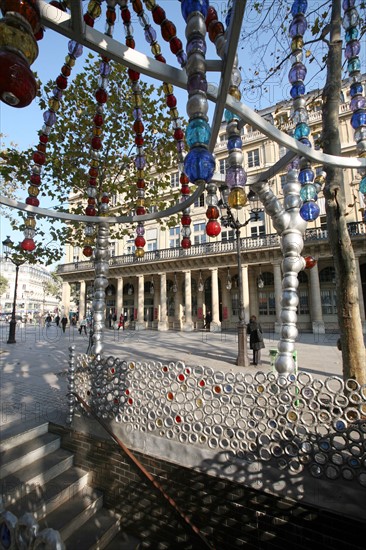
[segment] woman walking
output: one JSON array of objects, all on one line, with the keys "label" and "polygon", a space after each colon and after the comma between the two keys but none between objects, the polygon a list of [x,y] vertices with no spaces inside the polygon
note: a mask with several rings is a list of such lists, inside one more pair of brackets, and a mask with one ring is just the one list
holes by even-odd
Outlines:
[{"label": "woman walking", "polygon": [[250,347],[253,351],[253,365],[261,365],[261,349],[264,349],[263,335],[261,327],[259,323],[257,323],[256,316],[253,314],[250,318],[250,322],[247,326],[247,333],[250,337]]}]

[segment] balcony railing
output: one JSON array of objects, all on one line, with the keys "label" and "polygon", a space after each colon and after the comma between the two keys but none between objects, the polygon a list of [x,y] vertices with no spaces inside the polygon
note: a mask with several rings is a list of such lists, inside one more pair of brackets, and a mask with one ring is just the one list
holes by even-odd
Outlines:
[{"label": "balcony railing", "polygon": [[[236,252],[236,242],[235,240],[228,242],[214,242],[197,244],[186,250],[181,248],[171,248],[145,252],[144,258],[136,258],[134,254],[127,254],[110,258],[109,263],[110,267],[114,267],[167,260],[198,256],[217,255]],[[246,251],[265,248],[272,248],[280,246],[280,238],[276,233],[263,236],[241,238],[241,250]],[[318,228],[306,230],[304,240],[305,242],[314,241],[323,241],[328,239],[328,234],[327,230]],[[366,236],[366,223],[362,222],[352,222],[348,224],[348,229],[351,237]],[[93,261],[86,261],[84,262],[78,262],[77,270],[82,271],[93,270],[94,266]],[[59,273],[75,272],[75,263],[61,265],[57,268]]]}]

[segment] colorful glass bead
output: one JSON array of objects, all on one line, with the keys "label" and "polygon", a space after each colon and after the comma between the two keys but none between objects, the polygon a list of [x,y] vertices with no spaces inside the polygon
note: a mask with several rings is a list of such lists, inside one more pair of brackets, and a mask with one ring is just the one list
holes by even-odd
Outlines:
[{"label": "colorful glass bead", "polygon": [[312,221],[318,218],[318,217],[320,213],[320,209],[318,205],[314,202],[310,201],[312,202],[307,202],[302,205],[300,209],[300,216],[306,221]]},{"label": "colorful glass bead", "polygon": [[242,166],[232,166],[227,169],[225,177],[225,182],[227,186],[231,189],[235,187],[243,187],[247,180],[247,175],[245,171]]},{"label": "colorful glass bead", "polygon": [[307,22],[305,17],[301,14],[300,14],[295,17],[290,25],[289,32],[290,37],[293,38],[304,35],[307,29]]},{"label": "colorful glass bead", "polygon": [[317,199],[317,191],[315,185],[309,184],[305,184],[307,185],[302,186],[300,192],[300,197],[302,201],[306,202],[310,200],[316,201]]},{"label": "colorful glass bead", "polygon": [[198,180],[202,180],[207,182],[211,180],[215,170],[215,160],[213,155],[206,149],[202,147],[195,147],[186,155],[184,162],[184,171],[187,175],[192,183]]},{"label": "colorful glass bead", "polygon": [[227,146],[228,150],[230,151],[234,149],[240,149],[241,151],[242,145],[242,141],[240,136],[233,136],[228,139]]},{"label": "colorful glass bead", "polygon": [[14,12],[19,14],[26,19],[31,26],[34,34],[40,30],[40,13],[38,5],[36,0],[1,0],[0,5],[1,10],[4,16],[9,12]]},{"label": "colorful glass bead", "polygon": [[305,264],[307,269],[311,269],[317,264],[317,260],[313,257],[311,256],[307,256],[303,259],[305,260]]},{"label": "colorful glass bead", "polygon": [[305,137],[309,136],[310,132],[310,128],[307,123],[302,122],[301,123],[297,125],[294,131],[294,135],[295,139],[302,139],[300,138]]},{"label": "colorful glass bead", "polygon": [[366,125],[366,111],[363,111],[363,110],[354,113],[351,118],[351,124],[354,129],[356,129],[363,125]]},{"label": "colorful glass bead", "polygon": [[364,176],[361,181],[360,183],[359,190],[361,193],[366,194],[366,176]]},{"label": "colorful glass bead", "polygon": [[211,130],[210,126],[207,121],[201,118],[196,118],[191,121],[188,126],[186,130],[186,141],[189,147],[192,147],[198,143],[203,144],[208,144],[210,140],[211,134]]},{"label": "colorful glass bead", "polygon": [[345,12],[342,22],[343,28],[346,30],[350,28],[351,27],[357,27],[359,23],[359,16],[357,10],[353,8],[351,8]]},{"label": "colorful glass bead", "polygon": [[208,12],[209,4],[209,0],[181,0],[181,11],[184,19],[187,23],[189,17],[192,12],[200,12],[205,19]]},{"label": "colorful glass bead", "polygon": [[345,55],[346,59],[350,59],[359,55],[361,48],[360,43],[357,39],[352,41],[348,42],[345,49]]},{"label": "colorful glass bead", "polygon": [[34,250],[36,246],[33,239],[29,238],[25,238],[22,242],[20,246],[25,251],[30,252]]},{"label": "colorful glass bead", "polygon": [[357,28],[355,27],[351,27],[353,28],[349,28],[345,33],[345,38],[346,42],[350,42],[349,41],[358,39],[359,36],[359,32]]},{"label": "colorful glass bead", "polygon": [[301,170],[298,177],[300,183],[302,184],[306,184],[314,181],[314,172],[310,168],[306,168],[302,170]]},{"label": "colorful glass bead", "polygon": [[189,249],[191,246],[191,239],[190,241],[189,237],[184,237],[181,242],[181,245],[183,249]]},{"label": "colorful glass bead", "polygon": [[206,226],[206,234],[210,237],[215,237],[219,235],[221,231],[221,228],[219,223],[215,220],[209,220]]},{"label": "colorful glass bead", "polygon": [[294,17],[299,14],[305,14],[308,6],[308,4],[307,0],[295,0],[292,5],[291,9],[291,13],[293,17]]},{"label": "colorful glass bead", "polygon": [[351,59],[347,65],[347,71],[348,71],[350,75],[355,72],[359,72],[361,69],[361,63],[359,58],[357,57],[352,59]]},{"label": "colorful glass bead", "polygon": [[36,79],[24,60],[19,56],[9,51],[0,51],[0,99],[5,103],[13,107],[20,108],[24,107],[30,104],[36,96],[37,90],[37,86]]},{"label": "colorful glass bead", "polygon": [[299,81],[303,81],[306,77],[307,71],[306,67],[301,63],[295,63],[292,67],[289,72],[288,78],[290,83],[293,84]]},{"label": "colorful glass bead", "polygon": [[238,210],[245,206],[246,205],[248,201],[247,196],[243,188],[241,187],[236,187],[231,190],[229,195],[228,198],[228,203],[230,207]]},{"label": "colorful glass bead", "polygon": [[350,93],[351,97],[353,97],[359,94],[362,94],[363,92],[363,87],[361,83],[359,82],[354,82],[350,87]]}]

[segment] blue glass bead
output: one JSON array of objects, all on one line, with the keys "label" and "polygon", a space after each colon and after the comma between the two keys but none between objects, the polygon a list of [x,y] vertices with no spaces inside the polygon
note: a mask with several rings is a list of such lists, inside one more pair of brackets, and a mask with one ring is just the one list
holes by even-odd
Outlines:
[{"label": "blue glass bead", "polygon": [[307,71],[306,67],[301,63],[295,63],[292,67],[289,72],[288,77],[290,83],[293,84],[299,81],[303,81],[306,77]]},{"label": "blue glass bead", "polygon": [[58,100],[61,100],[63,95],[63,90],[62,90],[58,88],[54,88],[52,92],[53,97]]},{"label": "blue glass bead", "polygon": [[295,129],[294,134],[295,139],[300,139],[303,137],[307,137],[310,133],[310,128],[307,123],[301,122],[303,123],[298,124]]},{"label": "blue glass bead", "polygon": [[350,106],[350,108],[353,112],[358,110],[363,109],[366,107],[366,100],[363,96],[359,95],[351,99]]},{"label": "blue glass bead", "polygon": [[56,115],[54,111],[48,110],[44,112],[43,117],[44,121],[47,126],[52,126],[55,124],[56,120]]},{"label": "blue glass bead", "polygon": [[345,34],[345,38],[346,42],[347,42],[358,39],[359,35],[359,32],[357,27],[352,27],[346,31]]},{"label": "blue glass bead", "polygon": [[179,141],[177,141],[176,144],[176,148],[179,154],[180,153],[182,152],[185,151],[185,145],[183,140]]},{"label": "blue glass bead", "polygon": [[312,147],[312,145],[309,139],[305,137],[304,137],[299,140],[303,145],[304,145],[310,148]]},{"label": "blue glass bead", "polygon": [[344,29],[347,30],[352,27],[357,27],[359,22],[359,18],[358,11],[353,8],[346,11],[343,18],[342,23]]},{"label": "blue glass bead", "polygon": [[302,170],[301,170],[298,176],[298,179],[301,184],[313,183],[315,175],[314,174],[313,170],[309,169],[311,168],[306,168]]},{"label": "blue glass bead", "polygon": [[317,191],[315,185],[309,184],[307,184],[302,187],[300,191],[300,197],[303,202],[306,202],[311,200],[316,201],[317,199]]},{"label": "blue glass bead", "polygon": [[358,40],[354,40],[348,43],[347,44],[345,50],[345,55],[346,59],[350,60],[350,59],[359,55],[361,47],[360,48],[360,43]]},{"label": "blue glass bead", "polygon": [[230,7],[228,11],[226,16],[225,21],[226,28],[229,28],[230,23],[231,19],[232,12],[232,8]]},{"label": "blue glass bead", "polygon": [[187,55],[189,55],[195,52],[199,52],[205,55],[207,50],[206,42],[203,38],[196,37],[189,41],[186,48]]},{"label": "blue glass bead", "polygon": [[354,97],[355,95],[362,94],[363,92],[363,87],[361,83],[357,82],[358,83],[353,83],[350,87],[350,93],[351,97]]},{"label": "blue glass bead", "polygon": [[135,158],[135,166],[137,170],[139,170],[144,169],[144,168],[146,165],[146,160],[145,156],[139,155]]},{"label": "blue glass bead", "polygon": [[292,5],[291,9],[291,13],[293,17],[298,14],[305,14],[307,9],[308,4],[307,0],[295,0]]},{"label": "blue glass bead", "polygon": [[359,190],[361,193],[366,194],[366,176],[364,176],[361,181],[360,183]]},{"label": "blue glass bead", "polygon": [[234,166],[227,169],[225,176],[225,182],[227,186],[231,189],[235,187],[244,187],[247,180],[247,175],[242,166]]},{"label": "blue glass bead", "polygon": [[140,108],[136,108],[133,110],[133,114],[134,120],[142,119],[142,110]]},{"label": "blue glass bead", "polygon": [[351,120],[351,126],[355,129],[356,129],[363,125],[366,125],[366,111],[362,110],[357,112],[356,112],[352,115]]},{"label": "blue glass bead", "polygon": [[69,54],[76,58],[77,58],[81,56],[83,52],[83,46],[77,42],[73,40],[70,40],[68,44],[68,50]]},{"label": "blue glass bead", "polygon": [[307,23],[306,18],[302,15],[300,14],[295,17],[290,25],[289,30],[289,34],[291,38],[294,38],[298,36],[302,36],[305,34],[307,27]]},{"label": "blue glass bead", "polygon": [[228,123],[235,119],[238,119],[237,115],[236,115],[227,109],[225,109],[224,116],[226,122]]},{"label": "blue glass bead", "polygon": [[343,10],[347,10],[354,7],[355,3],[355,0],[343,0],[342,5]]},{"label": "blue glass bead", "polygon": [[211,129],[209,124],[204,119],[200,118],[195,118],[188,124],[185,135],[187,144],[191,149],[194,145],[201,144],[208,144],[210,140],[211,134]]},{"label": "blue glass bead", "polygon": [[354,57],[356,58],[351,59],[348,64],[347,66],[347,70],[349,74],[351,74],[355,72],[359,72],[361,68],[361,63],[359,58],[358,57]]},{"label": "blue glass bead", "polygon": [[155,29],[152,27],[150,26],[144,31],[145,39],[150,45],[156,41],[157,35]]},{"label": "blue glass bead", "polygon": [[209,182],[214,174],[215,168],[215,160],[213,155],[205,147],[193,147],[184,160],[184,171],[192,183],[198,180]]},{"label": "blue glass bead", "polygon": [[306,221],[311,221],[317,219],[320,213],[320,209],[316,202],[311,201],[303,204],[300,209],[300,216]]},{"label": "blue glass bead", "polygon": [[187,61],[187,56],[186,54],[183,50],[176,55],[178,61],[182,68],[183,67],[186,65]]},{"label": "blue glass bead", "polygon": [[100,67],[99,71],[101,76],[105,77],[110,75],[111,72],[111,68],[110,64],[102,61],[99,67]]},{"label": "blue glass bead", "polygon": [[235,149],[241,149],[242,147],[242,141],[240,137],[241,136],[235,136],[230,138],[229,138],[227,143],[227,147],[229,151]]},{"label": "blue glass bead", "polygon": [[181,0],[181,11],[184,19],[186,23],[191,13],[197,11],[202,14],[205,19],[208,11],[209,4],[209,0]]},{"label": "blue glass bead", "polygon": [[295,84],[291,87],[290,94],[293,99],[295,99],[300,96],[305,94],[305,85],[301,82],[296,84]]}]

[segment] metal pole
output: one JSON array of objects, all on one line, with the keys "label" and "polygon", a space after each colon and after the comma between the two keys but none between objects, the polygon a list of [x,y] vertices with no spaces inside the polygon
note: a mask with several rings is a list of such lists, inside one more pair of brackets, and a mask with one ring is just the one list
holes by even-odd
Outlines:
[{"label": "metal pole", "polygon": [[236,223],[235,231],[236,235],[237,247],[237,254],[238,276],[239,298],[239,312],[238,335],[238,350],[237,365],[246,367],[250,365],[249,364],[247,353],[247,349],[245,315],[242,281],[242,270],[241,253],[240,232],[241,224]]},{"label": "metal pole", "polygon": [[16,326],[16,307],[17,289],[18,281],[19,265],[15,264],[16,266],[16,273],[15,280],[14,293],[12,311],[12,315],[9,326],[9,334],[7,342],[9,344],[15,344],[16,342],[15,338]]}]

